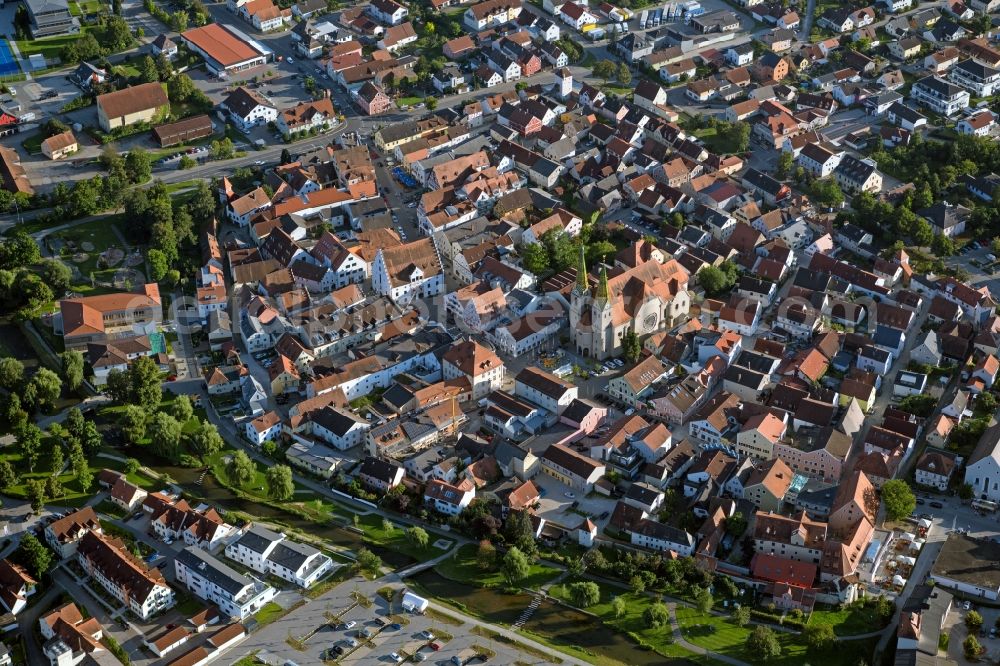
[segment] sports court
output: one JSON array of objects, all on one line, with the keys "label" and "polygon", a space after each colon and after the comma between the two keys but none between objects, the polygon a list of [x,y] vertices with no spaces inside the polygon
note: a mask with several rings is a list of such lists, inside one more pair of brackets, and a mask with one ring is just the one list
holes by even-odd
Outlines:
[{"label": "sports court", "polygon": [[0,77],[15,75],[20,73],[20,68],[17,61],[14,57],[7,39],[0,39]]}]

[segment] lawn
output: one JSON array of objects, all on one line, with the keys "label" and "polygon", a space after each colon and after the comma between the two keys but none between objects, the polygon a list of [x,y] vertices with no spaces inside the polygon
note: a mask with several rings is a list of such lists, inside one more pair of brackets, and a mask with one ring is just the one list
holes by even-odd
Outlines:
[{"label": "lawn", "polygon": [[[709,616],[694,609],[678,606],[676,613],[685,639],[694,644],[714,652],[748,662],[757,660],[745,650],[745,643],[753,627],[740,628],[728,618],[713,615]],[[780,666],[796,666],[806,662],[814,666],[854,666],[861,659],[870,664],[874,644],[878,638],[859,641],[840,641],[835,644],[835,648],[821,654],[807,652],[807,648],[800,635],[775,630],[775,632],[782,649],[781,655],[768,663]]]},{"label": "lawn", "polygon": [[45,137],[44,137],[40,131],[26,138],[22,142],[22,147],[30,154],[41,154],[41,144]]},{"label": "lawn", "polygon": [[874,604],[865,605],[862,601],[839,609],[829,606],[818,605],[810,616],[808,625],[828,625],[832,626],[837,636],[849,636],[876,631],[884,626],[877,614]]},{"label": "lawn", "polygon": [[[435,567],[435,571],[442,576],[451,580],[468,584],[479,587],[494,588],[502,588],[508,586],[499,570],[491,571],[483,571],[477,564],[477,546],[473,544],[467,544],[459,548],[452,557],[445,560]],[[518,584],[523,587],[537,589],[558,575],[559,571],[551,567],[537,563],[532,563],[527,577]]]},{"label": "lawn", "polygon": [[397,105],[400,107],[411,106],[423,102],[424,98],[415,96],[409,96],[397,99]]},{"label": "lawn", "polygon": [[[634,640],[651,648],[660,655],[670,658],[685,658],[694,659],[696,655],[683,647],[673,642],[671,629],[665,628],[649,629],[643,620],[643,614],[655,601],[646,595],[639,595],[605,584],[599,584],[601,591],[601,598],[599,603],[584,610],[598,616],[602,623],[620,633],[628,635]],[[549,595],[573,606],[568,594],[568,585],[575,581],[571,579],[564,583],[550,587]],[[627,602],[625,615],[616,619],[612,606],[612,600],[617,596],[622,596]]]},{"label": "lawn", "polygon": [[706,127],[692,132],[695,136],[701,139],[709,151],[719,155],[729,155],[737,152],[737,147],[734,142],[727,137],[719,134],[717,128],[713,127]]},{"label": "lawn", "polygon": [[[38,39],[20,40],[16,41],[17,47],[23,58],[27,59],[30,55],[39,54],[44,55],[46,59],[50,61],[59,59],[63,48],[79,39],[83,32],[82,30],[79,34],[65,35]],[[86,26],[83,30],[87,30]]]},{"label": "lawn", "polygon": [[[407,525],[394,523],[394,527],[390,530],[386,530],[383,525],[383,518],[377,514],[358,515],[358,522],[357,527],[363,531],[365,540],[377,546],[408,555],[416,560],[429,559],[444,554],[441,550],[434,548],[433,544],[438,537],[434,532],[428,532],[428,544],[426,548],[421,549],[410,542],[406,536]],[[475,552],[472,555],[473,565],[475,560]]]},{"label": "lawn", "polygon": [[285,611],[280,605],[272,601],[265,604],[255,616],[259,626],[262,627],[278,619],[284,615]]}]

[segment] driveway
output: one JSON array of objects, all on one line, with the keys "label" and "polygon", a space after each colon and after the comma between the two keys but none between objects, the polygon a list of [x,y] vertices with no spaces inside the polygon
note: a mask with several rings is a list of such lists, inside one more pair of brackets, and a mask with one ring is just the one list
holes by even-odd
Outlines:
[{"label": "driveway", "polygon": [[[584,495],[581,491],[573,489],[551,477],[540,473],[531,480],[544,493],[539,503],[539,508],[536,514],[549,522],[556,523],[570,529],[575,529],[588,515],[599,527],[603,527],[609,518],[600,519],[596,518],[606,511],[610,516],[615,504],[614,499],[593,494]],[[574,501],[578,506],[573,507]],[[566,495],[571,493],[572,497]]]}]

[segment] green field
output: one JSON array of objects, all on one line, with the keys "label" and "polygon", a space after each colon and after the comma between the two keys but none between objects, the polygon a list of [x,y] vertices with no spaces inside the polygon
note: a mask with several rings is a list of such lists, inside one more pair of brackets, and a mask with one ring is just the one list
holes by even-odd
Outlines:
[{"label": "green field", "polygon": [[[753,627],[740,628],[727,617],[704,614],[694,609],[678,606],[676,613],[684,638],[694,644],[717,653],[750,663],[758,661],[744,647]],[[832,650],[821,653],[809,652],[800,634],[782,631],[775,629],[775,634],[781,646],[781,655],[768,663],[780,666],[798,666],[805,663],[815,666],[854,666],[862,659],[868,664],[877,638],[855,641],[838,641]]]},{"label": "green field", "polygon": [[[673,641],[672,632],[669,627],[649,628],[643,620],[643,613],[654,603],[654,599],[644,594],[640,595],[600,582],[601,596],[598,604],[586,608],[585,610],[598,616],[602,623],[620,633],[627,634],[642,645],[647,646],[659,654],[671,658],[694,658],[695,654]],[[548,592],[551,596],[573,606],[567,586],[580,579],[571,579],[564,583],[552,586]],[[624,616],[616,617],[612,605],[612,600],[619,595],[626,601],[626,610]]]},{"label": "green field", "polygon": [[[66,466],[66,473],[61,474],[58,478],[64,490],[63,496],[49,499],[47,503],[60,506],[77,507],[85,505],[95,494],[97,489],[97,474],[105,468],[124,472],[124,463],[104,457],[95,457],[90,463],[89,468],[95,478],[89,490],[83,491],[77,484],[74,476]],[[33,472],[27,472],[19,454],[11,452],[0,456],[0,459],[7,461],[20,473],[17,484],[6,489],[3,494],[20,499],[27,499],[27,481],[35,479],[47,480],[51,475],[46,454],[40,455]],[[147,490],[157,489],[159,484],[154,480],[141,473],[127,475],[129,481]],[[41,452],[47,452],[51,448],[53,439],[47,436],[42,439]]]},{"label": "green field", "polygon": [[874,604],[864,605],[861,601],[851,605],[840,608],[818,605],[811,614],[808,623],[810,625],[828,625],[832,626],[837,636],[849,636],[868,633],[881,629],[884,625],[878,616]]},{"label": "green field", "polygon": [[[442,576],[451,580],[468,584],[478,587],[493,588],[499,588],[508,587],[500,571],[483,571],[477,564],[477,546],[473,544],[466,544],[459,548],[452,557],[446,559],[435,567],[435,571]],[[529,575],[519,583],[519,586],[535,589],[550,581],[558,575],[559,571],[553,568],[536,562],[531,564]]]},{"label": "green field", "polygon": [[24,40],[17,40],[16,45],[22,57],[26,59],[31,55],[38,54],[43,54],[48,61],[58,60],[63,48],[79,39],[81,34],[56,36],[47,38]]}]

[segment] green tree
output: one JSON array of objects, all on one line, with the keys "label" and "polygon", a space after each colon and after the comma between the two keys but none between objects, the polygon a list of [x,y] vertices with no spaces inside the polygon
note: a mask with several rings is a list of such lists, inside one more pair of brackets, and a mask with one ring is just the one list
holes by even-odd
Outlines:
[{"label": "green tree", "polygon": [[650,605],[643,613],[643,619],[646,626],[652,629],[658,629],[669,624],[669,611],[665,604],[659,601]]},{"label": "green tree", "polygon": [[737,512],[725,519],[725,528],[727,533],[735,537],[739,537],[746,531],[748,524],[746,519],[741,512]]},{"label": "green tree", "polygon": [[775,171],[775,176],[779,179],[784,179],[788,177],[794,165],[794,155],[789,151],[782,151],[779,156]]},{"label": "green tree", "polygon": [[698,610],[704,614],[708,614],[711,610],[714,604],[714,600],[710,591],[706,588],[702,588],[695,594],[695,605]]},{"label": "green tree", "polygon": [[26,492],[33,512],[39,512],[44,505],[46,500],[45,489],[45,483],[44,479],[29,479],[26,483]]},{"label": "green tree", "polygon": [[50,469],[53,476],[59,475],[62,471],[65,462],[64,457],[63,446],[58,440],[54,440],[50,449],[49,458]]},{"label": "green tree", "polygon": [[75,350],[70,350],[61,353],[60,357],[62,365],[62,374],[67,386],[71,391],[75,391],[82,385],[84,378],[84,371],[85,361],[82,353]]},{"label": "green tree", "polygon": [[29,531],[22,537],[14,559],[25,567],[33,577],[40,580],[51,568],[53,561],[53,554],[34,534]]},{"label": "green tree", "polygon": [[147,253],[147,258],[150,268],[150,279],[155,282],[161,282],[166,275],[169,268],[169,263],[164,252],[158,249],[150,249]]},{"label": "green tree", "polygon": [[152,173],[152,160],[148,152],[141,148],[134,148],[125,155],[125,169],[133,183],[144,183],[150,180]]},{"label": "green tree", "polygon": [[239,450],[232,455],[227,465],[226,470],[228,476],[231,482],[238,488],[245,488],[255,478],[257,471],[255,462],[243,451]]},{"label": "green tree", "polygon": [[524,267],[528,271],[537,275],[545,272],[548,268],[548,264],[549,258],[544,246],[539,243],[526,243],[520,246],[520,251]]},{"label": "green tree", "polygon": [[642,576],[638,575],[632,575],[629,581],[629,587],[637,594],[641,594],[645,592],[646,588],[646,580]]},{"label": "green tree", "polygon": [[22,395],[23,399],[40,411],[53,407],[61,394],[62,382],[56,374],[47,368],[40,368],[28,383]]},{"label": "green tree", "polygon": [[910,515],[916,507],[916,498],[906,481],[902,479],[891,479],[883,484],[880,494],[888,518],[893,521],[900,520]]},{"label": "green tree", "polygon": [[45,481],[45,493],[48,499],[53,499],[62,498],[65,494],[65,492],[61,482],[57,476],[50,476]]},{"label": "green tree", "polygon": [[42,432],[34,423],[28,422],[18,429],[15,434],[17,441],[17,448],[22,460],[26,465],[29,472],[33,472],[40,452],[42,436]]},{"label": "green tree", "polygon": [[129,402],[140,406],[150,412],[156,408],[162,400],[162,388],[160,371],[155,362],[149,357],[142,356],[134,361],[129,370],[130,398]]},{"label": "green tree", "polygon": [[632,74],[627,64],[623,62],[618,64],[616,77],[623,86],[628,86],[632,80]]},{"label": "green tree", "polygon": [[760,662],[764,662],[778,657],[781,653],[781,647],[773,631],[769,627],[758,625],[753,630],[748,637],[746,641],[746,649],[750,655]]},{"label": "green tree", "polygon": [[917,218],[914,223],[911,234],[915,243],[920,246],[924,247],[929,245],[932,241],[934,235],[933,230],[929,223],[923,218]]},{"label": "green tree", "polygon": [[137,459],[129,457],[131,458],[127,458],[124,464],[124,470],[127,475],[132,475],[137,474],[140,470],[142,466],[140,462]]},{"label": "green tree", "polygon": [[600,601],[600,589],[595,582],[587,581],[578,581],[569,585],[568,589],[570,598],[573,604],[579,608],[587,608],[596,604]]},{"label": "green tree", "polygon": [[91,487],[93,482],[94,476],[89,467],[83,466],[82,468],[78,469],[75,475],[75,480],[81,492],[87,493]]},{"label": "green tree", "polygon": [[976,660],[983,651],[982,646],[974,635],[968,635],[962,644],[965,657],[970,660]]},{"label": "green tree", "polygon": [[630,363],[634,363],[638,361],[641,355],[642,347],[640,340],[633,330],[629,329],[622,338],[622,346],[625,359]]},{"label": "green tree", "polygon": [[423,550],[426,549],[429,543],[429,536],[425,529],[418,526],[411,526],[405,530],[406,537],[410,544],[419,550]]},{"label": "green tree", "polygon": [[749,625],[751,618],[751,610],[749,606],[739,606],[732,611],[732,619],[737,626],[742,627]]},{"label": "green tree", "polygon": [[976,634],[983,625],[983,619],[980,613],[975,610],[970,610],[965,614],[964,622],[970,634]]},{"label": "green tree", "polygon": [[197,428],[190,434],[188,442],[191,451],[204,460],[220,451],[224,448],[224,441],[215,425],[206,420],[202,420]]},{"label": "green tree", "polygon": [[0,460],[0,490],[6,489],[16,484],[18,479],[14,469],[8,461],[4,460]]},{"label": "green tree", "polygon": [[598,62],[594,65],[592,72],[594,77],[602,79],[605,84],[611,77],[615,76],[617,68],[613,61],[605,59]]},{"label": "green tree", "polygon": [[720,268],[711,265],[707,265],[697,272],[697,277],[699,282],[705,290],[706,296],[711,297],[715,297],[727,291],[733,286],[728,277]]},{"label": "green tree", "polygon": [[879,618],[884,621],[888,621],[893,615],[895,610],[895,606],[894,602],[884,595],[879,595],[876,600],[876,613]]},{"label": "green tree", "polygon": [[17,229],[8,237],[0,243],[0,269],[7,270],[13,270],[29,266],[38,263],[41,258],[40,250],[35,240],[22,229]]},{"label": "green tree", "polygon": [[160,71],[155,60],[150,55],[146,55],[141,62],[139,69],[140,73],[139,75],[142,82],[149,83],[159,81],[160,77]]},{"label": "green tree", "polygon": [[121,429],[123,434],[128,442],[135,444],[144,438],[146,431],[147,414],[143,408],[136,405],[126,405],[119,419]]},{"label": "green tree", "polygon": [[530,516],[527,511],[511,511],[504,526],[504,535],[506,543],[513,545],[523,553],[532,557],[538,551]]},{"label": "green tree", "polygon": [[502,561],[501,570],[503,576],[508,585],[513,587],[526,578],[530,572],[530,564],[527,555],[515,546],[510,548],[505,555]]},{"label": "green tree", "polygon": [[292,470],[286,465],[275,465],[267,470],[265,477],[268,490],[268,496],[273,499],[285,501],[289,499],[293,496],[295,488],[292,476]]},{"label": "green tree", "polygon": [[175,400],[172,406],[172,414],[177,420],[183,424],[188,422],[192,418],[194,411],[190,398],[186,395],[179,395]]},{"label": "green tree", "polygon": [[836,207],[843,203],[844,199],[843,193],[836,181],[831,178],[822,178],[813,182],[811,189],[811,194],[818,204],[828,207]]},{"label": "green tree", "polygon": [[164,412],[156,412],[153,417],[147,429],[150,440],[150,449],[154,454],[168,462],[175,464],[180,464],[181,449],[182,425],[172,416]]},{"label": "green tree", "polygon": [[931,248],[935,255],[942,257],[952,256],[956,250],[954,241],[949,237],[943,234],[935,234],[932,240]]},{"label": "green tree", "polygon": [[0,359],[0,387],[9,391],[14,391],[20,386],[24,376],[24,366],[22,362],[12,357],[4,357]]},{"label": "green tree", "polygon": [[425,107],[429,110],[432,111],[436,109],[438,105],[438,100],[433,97],[426,97],[424,100]]},{"label": "green tree", "polygon": [[52,290],[54,294],[63,294],[69,289],[72,279],[72,271],[65,263],[58,259],[52,258],[46,258],[41,261],[37,272],[44,282]]},{"label": "green tree", "polygon": [[614,597],[612,601],[612,610],[616,619],[621,619],[627,613],[627,602],[623,596],[619,595]]},{"label": "green tree", "polygon": [[357,554],[356,562],[360,570],[367,573],[372,576],[377,576],[380,572],[382,564],[381,558],[366,548],[362,547]]},{"label": "green tree", "polygon": [[970,501],[974,496],[974,490],[971,484],[967,483],[962,483],[958,488],[957,492],[960,499],[964,501]]},{"label": "green tree", "polygon": [[832,645],[836,638],[832,625],[826,624],[811,624],[807,625],[803,633],[807,646],[812,650],[816,652],[824,652]]}]

